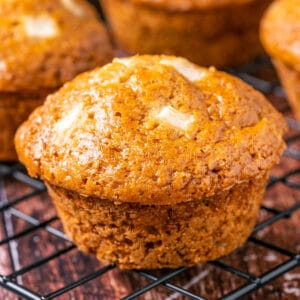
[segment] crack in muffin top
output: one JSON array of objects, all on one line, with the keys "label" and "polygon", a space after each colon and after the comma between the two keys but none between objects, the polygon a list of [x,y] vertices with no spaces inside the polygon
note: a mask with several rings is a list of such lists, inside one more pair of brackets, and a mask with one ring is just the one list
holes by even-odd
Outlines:
[{"label": "crack in muffin top", "polygon": [[29,91],[45,88],[49,89],[58,87],[68,80],[74,78],[77,74],[108,62],[112,57],[112,51],[108,36],[104,27],[99,21],[95,10],[86,0],[37,0],[0,0],[0,91],[9,92],[14,92],[22,90]]},{"label": "crack in muffin top", "polygon": [[279,58],[295,69],[300,72],[300,0],[281,0],[279,1],[274,1],[270,6],[262,20],[261,27],[261,40],[270,55]]},{"label": "crack in muffin top", "polygon": [[43,106],[39,107],[19,129],[15,139],[17,151],[20,159],[28,169],[30,174],[63,188],[77,192],[84,196],[92,196],[119,202],[136,202],[148,204],[169,204],[210,197],[239,184],[263,177],[268,173],[273,164],[277,162],[284,147],[282,135],[287,128],[282,117],[261,94],[240,80],[213,68],[201,68],[184,59],[167,56],[145,56],[117,59],[103,67],[80,75],[72,81],[66,84],[57,92],[49,96]]}]

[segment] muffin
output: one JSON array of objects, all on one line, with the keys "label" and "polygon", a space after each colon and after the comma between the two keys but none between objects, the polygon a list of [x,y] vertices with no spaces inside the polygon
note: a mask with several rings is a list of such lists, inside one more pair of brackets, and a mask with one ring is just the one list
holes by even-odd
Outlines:
[{"label": "muffin", "polygon": [[63,223],[66,232],[82,250],[124,268],[170,268],[182,266],[189,266],[225,255],[241,245],[250,234],[255,222],[271,167],[277,162],[284,147],[282,135],[286,128],[283,118],[260,93],[238,79],[219,71],[199,67],[182,58],[163,56],[135,56],[130,58],[116,59],[110,64],[79,76],[48,97],[44,105],[35,110],[28,120],[19,128],[15,138],[16,148],[20,159],[25,165],[31,175],[44,180]]},{"label": "muffin", "polygon": [[142,54],[171,54],[185,57],[199,65],[224,67],[225,66],[233,66],[245,63],[263,52],[259,40],[259,21],[264,10],[272,0],[200,0],[196,1],[188,0],[100,0],[114,36],[117,46],[126,52]]},{"label": "muffin", "polygon": [[277,70],[278,74],[287,94],[290,104],[296,118],[300,121],[300,0],[280,0],[273,3],[267,11],[263,18],[261,25],[261,40],[266,50],[270,55]]},{"label": "muffin", "polygon": [[55,1],[45,0],[41,1],[27,0],[21,1],[11,0],[0,1],[0,122],[1,126],[0,139],[0,160],[13,160],[17,159],[13,143],[14,134],[17,128],[37,106],[41,105],[46,95],[58,88],[65,82],[75,77],[78,73],[106,63],[112,58],[112,51],[108,36],[102,24],[98,21],[96,12],[91,5],[82,0],[65,0]]}]

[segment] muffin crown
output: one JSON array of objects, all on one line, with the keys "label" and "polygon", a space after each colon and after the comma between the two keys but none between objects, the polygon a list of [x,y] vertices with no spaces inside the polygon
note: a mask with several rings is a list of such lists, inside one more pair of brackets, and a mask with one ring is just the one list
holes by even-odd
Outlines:
[{"label": "muffin crown", "polygon": [[16,148],[20,159],[27,167],[31,175],[39,177],[54,185],[78,192],[82,195],[99,197],[115,201],[136,202],[151,204],[171,204],[211,196],[241,183],[264,176],[279,158],[284,146],[282,135],[286,128],[283,118],[266,100],[260,93],[238,79],[212,68],[208,69],[198,67],[184,59],[165,56],[137,56],[129,58],[116,59],[110,64],[79,76],[48,97],[44,105],[36,110],[20,128],[16,136]]},{"label": "muffin crown", "polygon": [[238,5],[247,3],[255,1],[256,0],[129,0],[132,2],[138,4],[144,4],[155,7],[164,8],[177,11],[187,11],[193,9],[198,9],[217,8],[221,8],[225,6],[234,5]]},{"label": "muffin crown", "polygon": [[300,0],[280,0],[278,1],[274,1],[266,12],[261,24],[261,39],[264,46],[268,53],[272,56],[280,59],[300,72]]},{"label": "muffin crown", "polygon": [[0,91],[11,92],[22,90],[36,90],[40,88],[55,88],[62,85],[66,81],[72,79],[76,74],[104,63],[111,59],[111,48],[106,31],[97,18],[96,11],[85,0],[37,0],[1,0],[0,5]]}]

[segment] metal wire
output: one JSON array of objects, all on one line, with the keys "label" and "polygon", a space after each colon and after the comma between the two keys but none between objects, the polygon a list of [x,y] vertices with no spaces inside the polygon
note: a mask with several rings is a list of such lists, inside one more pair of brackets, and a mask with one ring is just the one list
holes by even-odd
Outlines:
[{"label": "metal wire", "polygon": [[[23,203],[38,195],[42,195],[46,191],[43,183],[28,176],[20,164],[9,164],[1,163],[0,168],[0,183],[7,179],[16,183],[21,182],[33,188],[33,190],[14,199],[0,202],[0,212],[2,216],[10,215],[20,219],[29,224],[29,227],[13,235],[8,235],[0,241],[0,245],[10,245],[11,242],[36,230],[44,230],[67,243],[63,248],[32,263],[7,275],[0,274],[0,285],[25,299],[36,300],[46,300],[53,299],[68,292],[77,287],[106,274],[114,269],[115,265],[109,265],[99,269],[52,292],[42,295],[34,289],[30,289],[16,280],[21,276],[41,267],[45,264],[60,257],[76,248],[63,232],[53,227],[52,223],[56,221],[57,217],[53,216],[41,221],[17,209],[17,204]],[[271,281],[300,265],[300,255],[273,244],[256,238],[254,234],[279,221],[286,220],[300,210],[300,202],[283,210],[273,208],[263,205],[260,210],[266,211],[270,216],[254,228],[253,234],[248,241],[257,247],[262,247],[273,251],[287,258],[282,263],[268,270],[259,276],[254,276],[246,271],[237,269],[233,266],[220,261],[214,261],[207,264],[244,280],[243,285],[223,296],[222,300],[231,300],[238,299],[260,288]],[[151,282],[122,298],[125,300],[135,299],[158,286],[163,287],[191,299],[205,300],[204,295],[198,295],[181,286],[176,285],[171,282],[175,277],[179,277],[186,272],[189,268],[181,268],[165,272],[163,276],[155,276],[152,272],[131,270],[140,278],[145,278]],[[271,83],[254,75],[261,66],[271,66],[267,58],[261,58],[242,68],[233,70],[226,70],[237,76],[241,77],[256,88],[267,94],[275,94],[280,97],[285,96],[278,82]],[[271,189],[280,184],[284,185],[296,190],[300,189],[300,182],[295,181],[295,176],[300,175],[300,168],[289,170],[281,176],[271,176],[267,189]],[[300,123],[290,118],[286,119],[294,134],[286,139],[288,147],[284,154],[292,159],[300,160],[300,151],[295,149],[293,145],[300,141]]]}]

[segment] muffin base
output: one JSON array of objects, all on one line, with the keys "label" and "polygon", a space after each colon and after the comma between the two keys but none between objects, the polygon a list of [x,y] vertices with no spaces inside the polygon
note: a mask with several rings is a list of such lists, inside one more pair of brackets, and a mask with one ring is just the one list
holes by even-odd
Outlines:
[{"label": "muffin base", "polygon": [[22,122],[26,120],[29,115],[34,109],[42,104],[46,96],[50,91],[41,91],[37,93],[30,92],[18,93],[0,93],[0,126],[1,130],[0,135],[0,161],[16,161],[18,160],[14,145],[14,136],[16,131],[18,127]]},{"label": "muffin base", "polygon": [[129,0],[102,0],[101,2],[108,18],[117,45],[120,49],[132,54],[136,53],[141,54],[170,54],[185,57],[200,65],[207,66],[214,65],[218,67],[225,66],[233,66],[245,63],[263,52],[259,39],[258,33],[259,21],[264,10],[271,1],[269,0],[258,0],[238,5],[228,5],[228,7],[188,11],[173,11],[165,9],[154,8],[146,5],[138,5]]},{"label": "muffin base", "polygon": [[263,195],[267,177],[242,184],[211,198],[171,205],[143,205],[135,203],[118,203],[97,198],[80,196],[79,194],[52,185],[47,183],[48,190],[64,226],[67,235],[71,237],[80,249],[87,253],[96,254],[97,258],[116,264],[121,268],[139,269],[173,268],[181,266],[191,266],[199,263],[218,258],[229,253],[244,243],[250,234],[255,222]]},{"label": "muffin base", "polygon": [[300,121],[300,72],[294,69],[283,62],[277,59],[273,59],[273,63],[275,66],[281,82],[287,94],[289,102],[293,112],[296,119]]}]

